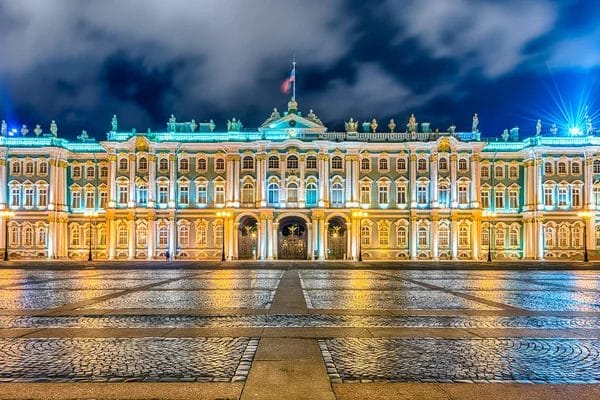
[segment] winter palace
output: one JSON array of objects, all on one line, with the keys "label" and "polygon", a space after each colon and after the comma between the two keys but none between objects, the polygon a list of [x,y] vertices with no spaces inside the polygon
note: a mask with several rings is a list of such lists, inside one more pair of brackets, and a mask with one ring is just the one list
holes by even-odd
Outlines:
[{"label": "winter palace", "polygon": [[593,128],[589,117],[581,128],[563,132],[553,124],[543,128],[540,121],[527,138],[519,138],[519,128],[504,131],[498,138],[482,139],[477,113],[469,130],[461,131],[454,126],[438,131],[411,115],[406,124],[347,121],[343,132],[330,132],[313,111],[301,113],[295,100],[291,100],[285,113],[274,110],[258,129],[246,129],[234,118],[221,130],[212,122],[180,122],[172,115],[163,131],[120,130],[115,116],[105,141],[95,141],[84,132],[75,140],[62,139],[53,120],[48,133],[40,127],[9,129],[3,121],[0,142],[0,179],[1,251],[11,259],[163,259],[167,254],[176,259],[245,259],[486,260],[489,254],[494,259],[582,259],[585,248],[593,259],[600,244],[600,228],[595,211],[600,204],[600,131]]}]

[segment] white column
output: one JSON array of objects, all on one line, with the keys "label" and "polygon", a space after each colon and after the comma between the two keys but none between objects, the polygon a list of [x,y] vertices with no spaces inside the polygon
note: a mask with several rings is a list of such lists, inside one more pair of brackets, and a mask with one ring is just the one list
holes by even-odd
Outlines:
[{"label": "white column", "polygon": [[450,157],[451,186],[451,207],[455,209],[458,205],[457,192],[457,154],[451,154]]},{"label": "white column", "polygon": [[135,221],[131,215],[128,221],[128,234],[129,238],[128,249],[128,259],[131,260],[135,258],[136,245],[135,236]]},{"label": "white column", "polygon": [[154,256],[155,236],[155,223],[154,219],[149,217],[147,220],[148,225],[147,252],[147,258],[148,260],[152,260]]},{"label": "white column", "polygon": [[329,156],[326,154],[324,154],[323,169],[323,182],[322,182],[324,189],[324,207],[329,207],[330,199],[330,193],[329,170]]},{"label": "white column", "polygon": [[352,207],[352,184],[353,180],[351,163],[351,156],[347,155],[345,157],[345,166],[344,170],[345,174],[345,201],[346,207]]},{"label": "white column", "polygon": [[540,157],[536,161],[536,167],[535,165],[536,175],[535,189],[537,192],[537,201],[536,210],[543,210],[543,189],[542,185],[543,177],[543,161]]},{"label": "white column", "polygon": [[524,184],[523,191],[524,201],[523,210],[526,211],[530,210],[531,204],[531,195],[530,193],[532,189],[529,185],[529,175],[530,173],[528,160],[523,160],[523,180]]},{"label": "white column", "polygon": [[300,176],[300,180],[298,192],[298,205],[300,208],[304,208],[306,204],[306,193],[305,188],[306,184],[305,180],[306,160],[306,156],[302,155],[299,158]]},{"label": "white column", "polygon": [[225,203],[227,207],[231,207],[233,204],[234,178],[233,169],[234,171],[233,160],[234,159],[232,154],[228,154],[226,157],[226,183],[225,192],[226,196]]},{"label": "white column", "polygon": [[307,232],[307,253],[308,259],[314,259],[313,244],[313,242],[312,223],[308,222],[307,224],[306,222]]},{"label": "white column", "polygon": [[109,205],[108,203],[109,208],[114,208],[117,202],[116,179],[116,170],[117,166],[116,161],[116,154],[108,154],[109,166]]},{"label": "white column", "polygon": [[131,153],[133,154],[129,154],[129,190],[130,194],[129,203],[129,207],[135,207],[137,199],[136,200],[135,179],[136,159],[135,154]]},{"label": "white column", "polygon": [[[6,159],[2,159],[4,160],[0,160],[0,208],[6,208],[8,204],[7,197],[7,172]],[[52,171],[53,167],[50,165],[51,177],[52,175]]]},{"label": "white column", "polygon": [[[233,250],[232,248],[232,259],[238,259],[239,257],[238,247],[239,231],[239,222],[234,224],[232,219],[233,226],[232,235]],[[258,245],[256,250],[258,254]]]},{"label": "white column", "polygon": [[471,199],[471,208],[479,208],[479,200],[478,200],[480,189],[480,182],[481,184],[480,175],[480,155],[476,153],[471,155],[470,163],[471,171],[471,191],[470,195]]},{"label": "white column", "polygon": [[472,253],[471,255],[473,260],[478,260],[480,256],[480,246],[481,246],[479,238],[480,238],[480,229],[481,223],[479,216],[472,216],[471,233],[471,245]]},{"label": "white column", "polygon": [[543,260],[544,258],[544,227],[543,220],[539,219],[538,218],[537,225],[537,236],[536,240],[537,244],[537,259],[539,260]]},{"label": "white column", "polygon": [[115,219],[113,215],[108,216],[108,231],[107,229],[109,246],[108,251],[108,258],[111,260],[115,258],[116,246],[117,239],[116,224]]},{"label": "white column", "polygon": [[326,247],[325,234],[326,236],[325,222],[324,218],[319,218],[318,220],[319,238],[318,236],[319,250],[319,260],[325,260],[326,256],[326,250],[325,252]]},{"label": "white column", "polygon": [[[418,156],[414,153],[411,153],[410,156],[409,180],[410,192],[410,208],[417,208],[417,192],[416,187],[417,165],[416,161]],[[415,253],[415,259],[416,257],[416,251]],[[412,255],[412,249],[411,252]]]},{"label": "white column", "polygon": [[585,206],[587,209],[596,210],[593,194],[593,158],[590,157],[585,159],[584,168],[584,186]]},{"label": "white column", "polygon": [[353,259],[352,250],[352,243],[353,239],[352,230],[353,225],[351,222],[347,222],[346,225],[346,236],[347,242],[346,246],[345,259],[347,260],[351,260]]},{"label": "white column", "polygon": [[[169,192],[169,208],[173,207],[176,203],[175,204],[176,192],[176,177],[175,173],[178,166],[175,154],[169,154],[169,162],[170,166],[169,170],[170,174],[169,185],[170,185]],[[174,254],[171,252],[172,256]]]},{"label": "white column", "polygon": [[438,225],[439,217],[437,216],[432,216],[431,221],[431,233],[432,247],[431,245],[432,251],[432,256],[433,260],[438,260],[439,258],[438,232]]},{"label": "white column", "polygon": [[271,243],[272,241],[272,247],[273,259],[277,259],[278,257],[278,235],[279,223],[277,222],[273,222],[272,225],[272,238]]},{"label": "white column", "polygon": [[266,156],[262,159],[261,163],[262,165],[261,174],[258,179],[260,179],[263,183],[261,187],[261,197],[260,206],[264,208],[267,204],[267,168],[268,166],[267,161],[267,157]]},{"label": "white column", "polygon": [[155,203],[156,199],[156,157],[153,153],[148,156],[149,170],[148,193],[148,197],[147,208],[154,208]]},{"label": "white column", "polygon": [[451,251],[452,259],[455,260],[458,258],[458,218],[455,216],[451,216]]},{"label": "white column", "polygon": [[438,153],[433,153],[430,157],[430,163],[429,161],[430,169],[430,204],[431,208],[436,208],[439,206],[438,201]]},{"label": "white column", "polygon": [[418,246],[417,239],[417,216],[415,215],[411,215],[410,218],[410,257],[413,261],[417,259],[417,244]]},{"label": "white column", "polygon": [[352,159],[352,198],[353,206],[358,207],[360,204],[359,194],[360,186],[359,179],[360,171],[359,156],[355,154]]},{"label": "white column", "polygon": [[271,260],[274,258],[273,254],[273,220],[270,218],[266,220],[267,223],[266,228],[264,233],[264,237],[266,242],[267,248],[267,259]]},{"label": "white column", "polygon": [[263,186],[266,185],[266,181],[262,179],[262,175],[263,163],[262,161],[265,156],[263,152],[256,155],[256,196],[255,203],[256,207],[260,207],[263,199],[264,199],[263,194]]},{"label": "white column", "polygon": [[172,259],[174,259],[176,255],[176,223],[174,219],[175,218],[169,218],[168,222],[169,232],[169,248],[168,250]]},{"label": "white column", "polygon": [[234,207],[239,207],[240,201],[240,166],[241,168],[240,161],[240,156],[236,154],[233,164],[234,168],[233,173],[234,180],[233,183],[234,191],[233,195]]},{"label": "white column", "polygon": [[310,256],[312,261],[314,258],[315,251],[321,251],[319,250],[318,237],[318,221],[319,220],[314,217],[312,217],[312,229],[311,231],[312,235],[311,239],[312,245],[312,250],[313,250]]}]

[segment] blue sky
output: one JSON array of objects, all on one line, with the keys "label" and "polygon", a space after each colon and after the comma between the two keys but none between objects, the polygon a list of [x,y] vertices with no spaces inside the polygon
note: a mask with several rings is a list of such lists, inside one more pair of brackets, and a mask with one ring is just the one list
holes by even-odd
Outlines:
[{"label": "blue sky", "polygon": [[474,111],[480,115],[480,128],[486,136],[498,136],[504,128],[520,127],[522,135],[532,134],[537,119],[542,118],[545,131],[551,122],[563,122],[561,108],[576,108],[588,103],[596,126],[600,125],[600,1],[530,1],[442,0],[397,1],[309,0],[300,1],[190,0],[96,0],[40,0],[0,1],[0,117],[13,125],[40,123],[46,131],[52,119],[59,124],[59,136],[74,138],[83,129],[102,140],[114,113],[124,129],[162,129],[172,112],[180,120],[215,120],[220,128],[232,116],[242,120],[245,127],[257,127],[270,113],[273,107],[284,109],[288,99],[278,88],[289,71],[293,53],[297,61],[297,96],[302,112],[312,108],[332,130],[343,129],[343,120],[377,118],[383,127],[391,117],[401,127],[414,112],[419,122],[429,121],[433,128],[445,129],[454,122],[459,129],[469,129]]}]

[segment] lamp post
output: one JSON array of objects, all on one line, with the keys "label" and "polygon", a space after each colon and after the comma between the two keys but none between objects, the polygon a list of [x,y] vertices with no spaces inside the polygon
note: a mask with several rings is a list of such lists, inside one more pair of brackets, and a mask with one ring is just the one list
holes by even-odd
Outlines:
[{"label": "lamp post", "polygon": [[229,218],[232,214],[231,212],[227,211],[218,211],[216,215],[217,215],[218,218],[223,218],[222,240],[222,255],[221,260],[222,262],[226,261],[225,252],[225,226],[226,218]]},{"label": "lamp post", "polygon": [[584,224],[583,245],[584,252],[583,255],[583,259],[584,263],[589,261],[587,244],[587,221],[591,219],[594,215],[595,214],[591,211],[582,211],[578,213],[578,216],[583,220]]},{"label": "lamp post", "polygon": [[98,215],[99,214],[95,211],[85,211],[84,215],[89,218],[89,246],[88,261],[92,261],[93,260],[92,255],[92,220],[96,221],[95,220],[95,219]]},{"label": "lamp post", "polygon": [[358,261],[360,262],[364,261],[362,259],[362,220],[368,216],[368,213],[365,211],[357,211],[353,213],[353,216],[358,219],[359,224],[359,248]]},{"label": "lamp post", "polygon": [[496,214],[495,212],[485,210],[482,214],[483,218],[487,218],[489,219],[488,228],[488,247],[487,262],[490,263],[492,262],[491,246],[492,238],[492,230],[491,228],[494,217],[495,218]]},{"label": "lamp post", "polygon": [[2,210],[4,211],[0,211],[0,217],[4,220],[5,230],[4,228],[5,244],[4,255],[3,259],[4,261],[8,261],[9,260],[8,255],[8,241],[9,243],[8,234],[8,220],[14,216],[14,212],[9,210]]}]

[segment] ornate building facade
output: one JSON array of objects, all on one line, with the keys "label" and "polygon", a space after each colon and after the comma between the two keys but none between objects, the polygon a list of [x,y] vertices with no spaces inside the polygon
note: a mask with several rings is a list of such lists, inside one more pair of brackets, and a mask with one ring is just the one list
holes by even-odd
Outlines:
[{"label": "ornate building facade", "polygon": [[47,134],[38,125],[31,134],[24,125],[21,131],[9,131],[3,122],[0,140],[0,207],[3,211],[0,244],[13,259],[86,259],[91,251],[93,259],[164,259],[166,252],[178,259],[250,259],[483,260],[490,251],[495,259],[581,259],[585,245],[592,255],[600,244],[600,231],[595,211],[600,205],[600,143],[590,123],[580,136],[561,135],[555,126],[542,134],[540,122],[532,136],[520,141],[518,128],[504,132],[499,140],[482,141],[476,114],[470,131],[460,133],[454,126],[443,132],[431,130],[429,123],[418,123],[413,115],[401,130],[392,119],[382,131],[375,120],[359,124],[350,118],[344,132],[329,132],[312,110],[303,117],[293,99],[284,113],[274,111],[257,130],[246,129],[233,118],[221,132],[213,123],[179,122],[172,116],[163,132],[121,131],[115,116],[105,141],[97,142],[84,132],[74,142],[58,137],[58,126],[53,122]]}]

